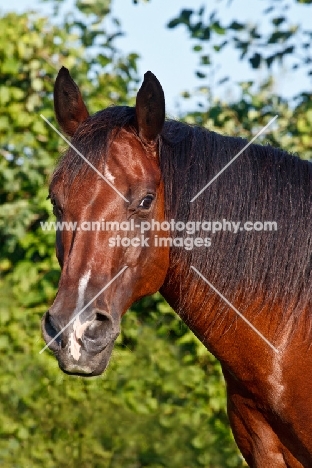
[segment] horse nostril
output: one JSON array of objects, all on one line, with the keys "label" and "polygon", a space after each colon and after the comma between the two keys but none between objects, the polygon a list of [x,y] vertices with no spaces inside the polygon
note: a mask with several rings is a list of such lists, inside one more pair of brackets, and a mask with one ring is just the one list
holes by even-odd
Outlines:
[{"label": "horse nostril", "polygon": [[113,322],[111,316],[105,312],[97,311],[96,312],[93,320],[90,324],[85,330],[83,336],[83,346],[89,351],[102,349],[107,346],[108,343],[111,342],[113,334]]},{"label": "horse nostril", "polygon": [[42,325],[43,336],[46,342],[47,343],[48,343],[52,340],[53,340],[51,344],[50,342],[49,348],[52,350],[56,351],[59,347],[61,344],[61,340],[60,336],[57,336],[58,332],[57,328],[54,323],[51,315],[48,310],[43,318]]},{"label": "horse nostril", "polygon": [[45,317],[45,325],[47,333],[51,336],[53,336],[58,333],[53,323],[52,322],[51,314],[47,310]]},{"label": "horse nostril", "polygon": [[104,322],[110,322],[111,320],[110,316],[108,316],[105,314],[98,312],[96,312],[95,319],[95,321]]}]

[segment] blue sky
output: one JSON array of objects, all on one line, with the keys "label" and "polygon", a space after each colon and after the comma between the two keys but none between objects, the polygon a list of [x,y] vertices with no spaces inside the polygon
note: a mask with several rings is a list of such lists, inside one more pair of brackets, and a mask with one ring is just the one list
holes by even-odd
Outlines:
[{"label": "blue sky", "polygon": [[[177,106],[180,93],[184,90],[192,90],[203,83],[197,79],[194,72],[196,68],[198,57],[192,50],[193,43],[189,39],[185,29],[181,27],[171,30],[166,28],[167,22],[176,15],[183,8],[190,8],[197,9],[205,3],[203,0],[152,0],[148,3],[143,2],[136,6],[132,5],[132,0],[113,0],[113,14],[120,19],[126,35],[118,40],[117,45],[125,52],[138,52],[141,57],[139,64],[139,70],[142,77],[146,70],[152,70],[160,80],[165,91],[168,112],[170,116],[177,116],[179,110]],[[260,23],[263,9],[267,6],[268,1],[264,0],[251,1],[249,0],[215,1],[209,5],[218,5],[222,14],[222,20],[239,19]],[[237,52],[229,50],[222,54],[215,54],[214,59],[221,69],[220,77],[229,73],[233,81],[243,81],[253,78],[260,82],[265,74],[260,70],[256,74],[252,74],[247,64],[237,61]],[[294,74],[285,68],[276,76],[277,80],[278,91],[286,96],[290,96],[302,90],[308,90],[312,85],[302,73]],[[0,6],[1,10],[22,11],[28,9],[38,9],[43,12],[48,12],[48,5],[32,0],[12,0]],[[307,11],[311,12],[311,7],[295,6],[291,10],[291,16],[294,23],[304,24],[309,28],[309,15]],[[217,94],[225,98],[231,94],[230,85],[226,84],[217,90]]]}]

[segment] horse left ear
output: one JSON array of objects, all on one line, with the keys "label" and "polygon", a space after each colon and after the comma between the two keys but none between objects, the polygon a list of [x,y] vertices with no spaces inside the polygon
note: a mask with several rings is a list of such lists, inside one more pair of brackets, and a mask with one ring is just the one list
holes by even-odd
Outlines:
[{"label": "horse left ear", "polygon": [[139,134],[142,140],[149,143],[155,142],[163,127],[165,120],[165,102],[164,93],[159,81],[154,74],[149,71],[145,73],[143,83],[137,95],[136,102],[136,116]]},{"label": "horse left ear", "polygon": [[90,115],[83,101],[80,91],[78,87],[71,77],[67,68],[62,67],[57,76],[54,88],[54,106],[56,118],[64,132],[68,135],[72,137],[81,123]]}]

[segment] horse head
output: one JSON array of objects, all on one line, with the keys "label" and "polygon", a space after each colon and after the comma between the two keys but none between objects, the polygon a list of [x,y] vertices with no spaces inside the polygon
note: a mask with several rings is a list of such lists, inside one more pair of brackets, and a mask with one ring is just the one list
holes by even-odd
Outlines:
[{"label": "horse head", "polygon": [[168,248],[155,245],[155,237],[162,232],[148,228],[152,220],[160,225],[165,219],[164,190],[159,163],[159,136],[165,121],[165,103],[163,90],[156,77],[150,71],[145,74],[144,81],[137,95],[136,107],[111,107],[90,117],[78,87],[72,79],[67,69],[63,67],[57,76],[54,92],[55,114],[61,128],[71,139],[70,147],[54,172],[49,190],[54,213],[59,223],[63,223],[56,233],[56,254],[62,270],[57,295],[53,304],[42,319],[43,336],[50,349],[54,352],[63,371],[71,374],[100,375],[107,367],[114,343],[120,331],[121,317],[131,305],[141,297],[156,292],[163,283],[168,267],[169,257]]}]

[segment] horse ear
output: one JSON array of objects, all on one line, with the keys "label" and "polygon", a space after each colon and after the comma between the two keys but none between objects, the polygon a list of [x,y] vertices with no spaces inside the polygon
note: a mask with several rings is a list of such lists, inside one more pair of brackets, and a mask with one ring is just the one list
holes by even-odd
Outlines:
[{"label": "horse ear", "polygon": [[63,131],[69,136],[73,136],[79,126],[89,115],[88,111],[84,103],[78,87],[71,77],[67,68],[62,67],[57,76],[54,88],[54,104],[55,114],[58,122]]},{"label": "horse ear", "polygon": [[165,120],[165,99],[163,90],[158,80],[154,74],[149,71],[144,75],[144,81],[137,95],[136,102],[136,116],[139,133],[139,135],[143,141],[150,142],[154,142],[161,131]]}]

